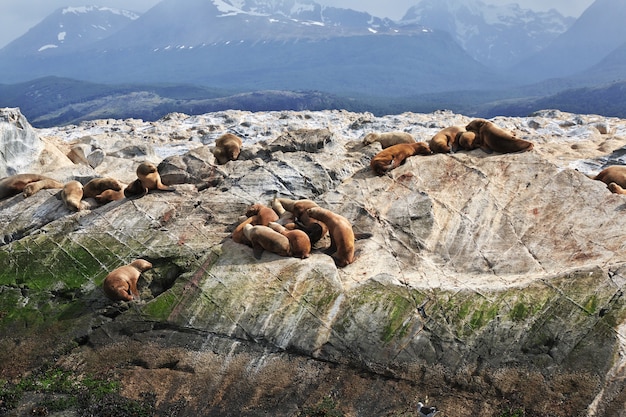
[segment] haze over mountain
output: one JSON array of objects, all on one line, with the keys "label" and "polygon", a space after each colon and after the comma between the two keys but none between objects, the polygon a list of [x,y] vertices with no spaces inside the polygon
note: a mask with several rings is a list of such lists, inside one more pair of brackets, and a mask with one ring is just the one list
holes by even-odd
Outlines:
[{"label": "haze over mountain", "polygon": [[565,17],[553,9],[546,12],[537,12],[521,8],[514,3],[503,6],[490,5],[478,0],[423,0],[409,9],[400,22],[414,23],[451,33],[455,39],[473,58],[489,66],[507,67],[543,49],[554,39],[568,29],[575,19],[571,17]]},{"label": "haze over mountain", "polygon": [[626,18],[626,2],[622,0],[597,0],[582,14],[570,28],[559,36],[545,48],[515,68],[515,75],[528,81],[537,81],[550,78],[571,76],[589,69],[601,61],[617,48],[626,42],[626,26],[624,22]]},{"label": "haze over mountain", "polygon": [[[120,103],[120,94],[144,93],[145,106],[136,101],[138,113],[152,115],[162,99],[169,110],[178,100],[185,109],[199,108],[193,100],[215,99],[215,91],[221,91],[222,97],[263,90],[316,91],[314,103],[349,103],[354,110],[389,111],[424,111],[447,108],[457,111],[482,111],[491,115],[495,109],[527,109],[530,103],[570,88],[586,87],[623,80],[626,73],[626,27],[620,23],[626,19],[626,4],[621,0],[597,0],[576,22],[554,11],[536,12],[514,5],[495,7],[478,0],[420,0],[398,22],[351,10],[320,5],[312,0],[164,0],[140,16],[135,13],[95,7],[65,8],[57,11],[0,51],[0,83],[27,86],[28,81],[44,78],[21,93],[23,97],[41,97],[27,102],[25,106],[52,101],[42,91],[57,92],[68,86],[87,89],[84,94],[70,94],[60,97],[80,97],[81,109],[88,100],[96,100],[98,109],[104,106],[107,85],[118,84],[108,92]],[[71,115],[67,121],[82,117],[71,99],[57,103]],[[49,107],[34,110],[37,117],[62,122],[58,114],[47,114]],[[152,96],[160,84],[168,84],[167,95]],[[197,97],[197,90],[213,89],[206,97]],[[10,106],[16,103],[0,97],[0,105]],[[276,107],[270,100],[262,100],[270,110]],[[58,81],[63,87],[41,87]],[[293,97],[273,92],[270,97]],[[21,97],[12,87],[10,97]],[[188,95],[190,85],[200,87]],[[68,78],[87,82],[71,83]]]}]

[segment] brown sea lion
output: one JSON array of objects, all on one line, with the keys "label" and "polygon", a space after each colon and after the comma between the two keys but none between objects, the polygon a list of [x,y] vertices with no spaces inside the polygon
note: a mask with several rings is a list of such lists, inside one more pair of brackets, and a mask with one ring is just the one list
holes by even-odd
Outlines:
[{"label": "brown sea lion", "polygon": [[82,207],[81,201],[83,197],[83,186],[79,181],[73,180],[66,183],[63,188],[61,192],[61,197],[64,204],[69,210],[76,211],[80,211]]},{"label": "brown sea lion", "polygon": [[608,185],[611,183],[614,183],[622,188],[626,188],[626,166],[616,165],[612,165],[601,170],[593,179],[601,181]]},{"label": "brown sea lion", "polygon": [[99,194],[95,196],[95,200],[100,204],[106,204],[112,201],[115,201],[123,199],[125,197],[124,190],[117,191],[110,189],[108,189]]},{"label": "brown sea lion", "polygon": [[408,157],[416,155],[430,155],[431,151],[428,145],[423,142],[416,142],[412,144],[397,144],[383,150],[376,154],[372,159],[370,163],[371,169],[378,175],[383,175],[391,170],[396,168],[402,164]]},{"label": "brown sea lion", "polygon": [[150,190],[175,191],[175,188],[168,186],[164,185],[161,181],[160,175],[156,166],[149,162],[142,162],[138,167],[136,171],[137,176],[140,181],[145,189]]},{"label": "brown sea lion", "polygon": [[250,224],[246,224],[243,229],[245,237],[251,242],[254,252],[254,257],[260,260],[263,250],[266,250],[277,254],[281,256],[289,256],[290,250],[290,244],[288,238],[266,226],[260,225],[254,226]]},{"label": "brown sea lion", "polygon": [[333,257],[337,266],[343,267],[354,262],[355,238],[351,223],[345,217],[326,209],[319,207],[314,207],[307,210],[307,215],[324,223],[328,228],[331,240],[331,245],[327,253],[332,254],[334,253]]},{"label": "brown sea lion", "polygon": [[246,214],[247,218],[236,227],[231,236],[236,243],[241,243],[251,245],[251,243],[245,236],[243,232],[245,225],[250,224],[254,226],[257,225],[262,225],[267,226],[271,222],[276,221],[280,218],[275,211],[271,208],[258,203],[252,205],[247,209]]},{"label": "brown sea lion", "polygon": [[463,126],[453,126],[442,129],[438,132],[430,139],[429,143],[429,147],[433,153],[448,153],[456,149],[456,141],[459,134],[466,131]]},{"label": "brown sea lion", "polygon": [[[286,198],[277,198],[273,204],[278,204],[284,209],[292,213],[293,215],[293,220],[297,227],[305,232],[309,237],[311,244],[314,245],[326,235],[328,231],[327,225],[315,219],[312,219],[308,216],[307,209],[314,207],[318,207],[318,204],[308,199],[293,200]],[[288,228],[292,227],[286,226]]]},{"label": "brown sea lion", "polygon": [[134,299],[139,299],[140,297],[137,287],[137,282],[142,272],[152,268],[152,264],[145,260],[141,259],[137,259],[128,265],[122,266],[110,272],[106,277],[103,283],[103,289],[108,298],[115,301],[121,300],[130,301]]},{"label": "brown sea lion", "polygon": [[242,139],[235,135],[230,133],[226,133],[221,136],[216,140],[215,144],[215,148],[213,151],[214,156],[218,162],[218,164],[223,165],[229,161],[233,161],[238,159],[241,150],[242,144]]},{"label": "brown sea lion", "polygon": [[123,193],[126,198],[138,197],[142,197],[148,193],[148,190],[143,184],[139,178],[138,178],[132,182],[124,188]]},{"label": "brown sea lion", "polygon": [[499,127],[492,122],[482,119],[475,119],[466,126],[466,130],[476,133],[479,146],[484,151],[488,153],[496,152],[501,153],[523,152],[532,150],[534,146],[532,142],[517,138],[514,134]]},{"label": "brown sea lion", "polygon": [[480,147],[480,144],[477,138],[476,132],[464,131],[458,134],[455,141],[455,145],[453,149],[455,151],[461,148],[465,150],[471,150],[476,149]]},{"label": "brown sea lion", "polygon": [[123,187],[117,179],[110,177],[105,177],[101,178],[95,178],[86,183],[83,189],[83,198],[94,198],[98,195],[107,190],[121,191]]},{"label": "brown sea lion", "polygon": [[271,229],[285,236],[289,240],[290,248],[289,255],[303,259],[310,257],[311,247],[311,242],[309,236],[304,231],[296,229],[288,229],[276,222],[270,222],[268,225]]},{"label": "brown sea lion", "polygon": [[28,197],[43,189],[63,188],[64,184],[61,182],[39,174],[29,173],[22,174],[17,174],[0,179],[0,200],[16,195],[23,191],[24,197]]},{"label": "brown sea lion", "polygon": [[611,192],[618,194],[622,194],[622,195],[626,194],[626,190],[616,183],[614,182],[612,182],[608,184],[608,187]]},{"label": "brown sea lion", "polygon": [[403,143],[415,143],[416,141],[412,135],[406,132],[396,131],[398,132],[389,132],[379,133],[373,132],[369,133],[364,137],[362,141],[364,145],[368,145],[375,142],[379,142],[383,149],[387,148],[391,146]]}]

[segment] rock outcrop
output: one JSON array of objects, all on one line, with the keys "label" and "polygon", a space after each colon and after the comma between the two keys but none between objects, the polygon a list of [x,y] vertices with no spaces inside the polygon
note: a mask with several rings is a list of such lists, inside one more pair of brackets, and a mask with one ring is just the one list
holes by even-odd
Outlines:
[{"label": "rock outcrop", "polygon": [[[621,163],[626,143],[626,120],[544,111],[525,118],[498,118],[493,121],[536,145],[529,153],[489,154],[479,151],[409,157],[404,165],[379,178],[370,170],[369,161],[381,148],[379,143],[364,146],[360,140],[367,132],[404,130],[424,142],[443,127],[468,124],[469,118],[447,112],[379,117],[345,112],[298,112],[252,113],[233,111],[197,116],[173,114],[153,124],[138,120],[102,121],[38,131],[41,140],[67,147],[80,143],[100,156],[98,165],[40,165],[39,174],[52,172],[60,181],[110,175],[127,184],[134,179],[136,166],[143,161],[158,163],[162,181],[177,188],[175,192],[151,192],[142,198],[124,199],[74,213],[65,208],[54,190],[43,190],[28,199],[20,195],[0,202],[0,329],[0,378],[17,378],[47,361],[80,374],[104,373],[121,382],[124,395],[134,399],[150,391],[162,411],[176,402],[180,415],[313,415],[331,404],[334,411],[353,416],[414,415],[417,401],[434,403],[449,416],[499,416],[515,410],[554,416],[623,416],[626,399],[626,309],[622,295],[626,286],[626,199],[588,176],[608,164]],[[372,235],[356,242],[357,261],[341,269],[320,249],[304,260],[265,253],[257,260],[250,248],[229,238],[249,204],[271,202],[275,196],[311,200],[351,220],[354,230]],[[99,288],[108,272],[141,256],[154,266],[139,281],[141,301],[112,303]],[[244,138],[240,159],[218,166],[210,149],[215,139],[228,130]]]}]

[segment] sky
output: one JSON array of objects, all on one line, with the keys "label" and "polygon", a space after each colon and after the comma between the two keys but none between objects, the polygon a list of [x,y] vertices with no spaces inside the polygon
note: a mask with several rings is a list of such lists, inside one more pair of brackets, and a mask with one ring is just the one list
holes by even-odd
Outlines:
[{"label": "sky", "polygon": [[[0,0],[0,48],[22,35],[58,8],[73,6],[95,5],[99,6],[124,9],[142,13],[156,4],[161,0]],[[419,3],[419,0],[316,0],[319,4],[365,11],[377,17],[386,17],[396,20],[401,19],[407,10],[412,6]],[[525,8],[540,10],[556,9],[564,15],[577,17],[595,0],[482,0],[488,4],[503,4],[516,3]]]}]

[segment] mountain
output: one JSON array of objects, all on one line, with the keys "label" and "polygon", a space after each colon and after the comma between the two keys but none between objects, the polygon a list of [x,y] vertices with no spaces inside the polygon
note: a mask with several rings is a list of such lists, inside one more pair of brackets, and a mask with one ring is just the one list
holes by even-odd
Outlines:
[{"label": "mountain", "polygon": [[[626,42],[626,27],[623,23],[626,19],[626,3],[622,0],[596,0],[576,21],[568,30],[559,36],[548,46],[536,54],[511,69],[513,75],[525,79],[530,82],[542,79],[572,76],[585,71],[597,64],[618,47]],[[591,77],[587,77],[589,82],[596,81]]]},{"label": "mountain", "polygon": [[71,53],[89,46],[110,36],[138,18],[139,14],[130,11],[94,6],[70,7],[58,9],[25,34],[2,49],[2,56],[23,56],[59,54]]},{"label": "mountain", "polygon": [[48,76],[65,77],[100,83],[184,83],[240,90],[316,90],[334,93],[396,96],[459,89],[477,89],[505,83],[494,72],[469,56],[446,32],[431,30],[416,24],[399,24],[364,13],[332,7],[323,7],[309,0],[288,1],[234,0],[164,0],[110,36],[67,53],[39,51],[26,55],[6,50],[0,51],[0,82],[15,83]]},{"label": "mountain", "polygon": [[539,51],[571,26],[575,19],[571,17],[565,17],[553,9],[546,12],[537,12],[527,9],[522,9],[515,3],[499,6],[486,4],[479,0],[422,0],[407,11],[401,22],[417,24],[449,32],[468,53],[477,60],[489,66],[507,67]]}]

